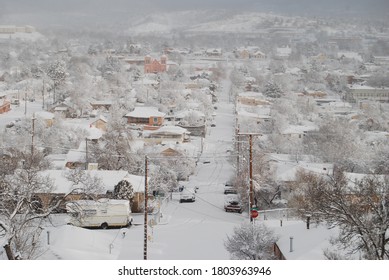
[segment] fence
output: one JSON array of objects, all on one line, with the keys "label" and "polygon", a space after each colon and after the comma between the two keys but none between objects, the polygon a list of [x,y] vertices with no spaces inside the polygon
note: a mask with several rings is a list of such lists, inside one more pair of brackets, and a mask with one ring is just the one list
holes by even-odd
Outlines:
[{"label": "fence", "polygon": [[297,209],[293,208],[279,208],[281,209],[276,209],[262,210],[258,211],[260,220],[287,220],[285,221],[291,220],[295,220],[299,218],[297,213]]}]

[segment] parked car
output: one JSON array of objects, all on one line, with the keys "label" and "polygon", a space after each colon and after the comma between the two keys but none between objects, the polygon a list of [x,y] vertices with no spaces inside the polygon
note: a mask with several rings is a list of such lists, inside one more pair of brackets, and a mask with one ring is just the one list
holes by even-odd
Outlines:
[{"label": "parked car", "polygon": [[6,128],[11,128],[16,124],[13,122],[8,122],[10,123],[6,124]]},{"label": "parked car", "polygon": [[179,201],[180,203],[185,202],[195,202],[196,197],[195,192],[196,194],[196,188],[184,187],[180,193],[180,199]]},{"label": "parked car", "polygon": [[11,102],[12,105],[20,105],[20,100],[18,99],[12,99]]},{"label": "parked car", "polygon": [[224,208],[226,212],[231,212],[242,213],[243,211],[242,205],[241,205],[240,201],[239,196],[235,195],[228,195],[225,201]]},{"label": "parked car", "polygon": [[224,194],[237,194],[237,191],[231,182],[226,182],[225,185],[224,190]]}]

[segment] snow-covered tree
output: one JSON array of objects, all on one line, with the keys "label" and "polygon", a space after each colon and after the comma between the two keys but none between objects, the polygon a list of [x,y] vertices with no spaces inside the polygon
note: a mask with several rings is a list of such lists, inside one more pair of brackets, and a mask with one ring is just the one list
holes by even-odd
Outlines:
[{"label": "snow-covered tree", "polygon": [[378,72],[373,75],[368,79],[367,84],[370,86],[379,88],[382,87],[389,87],[388,74],[388,73],[386,69],[381,69],[382,72]]},{"label": "snow-covered tree", "polygon": [[264,93],[265,96],[272,98],[278,98],[282,97],[283,93],[281,89],[276,83],[272,82],[269,82],[265,84],[263,93]]},{"label": "snow-covered tree", "polygon": [[134,197],[134,192],[132,184],[128,181],[126,180],[122,180],[114,187],[113,198],[116,199],[125,199],[130,201],[131,203]]},{"label": "snow-covered tree", "polygon": [[71,191],[81,193],[86,196],[90,196],[93,198],[98,194],[103,193],[104,189],[102,180],[100,177],[94,176],[82,169],[71,169],[73,170],[68,170],[65,174],[66,179],[72,183]]},{"label": "snow-covered tree", "polygon": [[234,228],[234,231],[232,235],[227,237],[227,239],[224,244],[226,249],[231,255],[231,259],[242,260],[270,260],[275,258],[273,251],[273,246],[275,242],[277,242],[278,238],[271,229],[270,229],[263,224],[258,224],[246,222]]},{"label": "snow-covered tree", "polygon": [[56,101],[56,90],[59,86],[63,84],[67,75],[66,70],[66,63],[62,60],[56,60],[49,64],[46,70],[46,73],[49,78],[53,81],[54,98],[53,98],[55,103]]},{"label": "snow-covered tree", "polygon": [[109,80],[113,78],[117,73],[121,71],[121,64],[117,57],[107,56],[105,60],[98,68],[98,69],[103,77]]},{"label": "snow-covered tree", "polygon": [[47,162],[43,159],[43,155],[38,152],[32,154],[14,151],[12,159],[18,163],[12,172],[8,173],[1,173],[0,178],[0,237],[4,238],[5,242],[4,246],[8,259],[32,259],[36,257],[39,252],[40,235],[44,218],[51,214],[56,205],[43,209],[40,204],[36,196],[37,193],[46,193],[50,191],[53,186],[50,179],[39,174],[40,171],[48,167]]},{"label": "snow-covered tree", "polygon": [[311,154],[316,156],[326,162],[331,162],[346,169],[348,172],[361,172],[365,166],[366,160],[363,155],[364,148],[358,135],[358,128],[353,124],[344,119],[326,118],[319,126],[319,131],[312,133],[308,133],[304,139],[304,147],[306,154]]},{"label": "snow-covered tree", "polygon": [[177,184],[177,176],[175,172],[173,171],[171,166],[167,165],[164,165],[161,161],[157,164],[159,165],[153,164],[150,167],[150,178],[149,185],[150,191],[156,191],[168,193],[172,191],[175,187]]},{"label": "snow-covered tree", "polygon": [[133,136],[131,132],[125,129],[124,120],[114,119],[116,120],[111,120],[107,126],[107,132],[100,138],[98,143],[90,145],[90,158],[99,164],[99,168],[107,170],[126,170],[133,174],[140,174],[144,157],[136,152],[132,151]]},{"label": "snow-covered tree", "polygon": [[371,175],[359,180],[349,180],[342,171],[336,171],[334,176],[326,177],[312,173],[302,172],[299,173],[294,187],[294,197],[289,204],[300,210],[302,216],[308,214],[312,215],[312,219],[322,222],[326,222],[331,227],[337,227],[340,229],[338,238],[336,243],[350,254],[362,252],[365,259],[389,259],[389,187],[387,177]]}]

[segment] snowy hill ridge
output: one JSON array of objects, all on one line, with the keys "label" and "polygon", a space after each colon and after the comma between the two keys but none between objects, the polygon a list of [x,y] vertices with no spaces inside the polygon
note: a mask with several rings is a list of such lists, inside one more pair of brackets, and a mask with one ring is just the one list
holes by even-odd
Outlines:
[{"label": "snowy hill ridge", "polygon": [[289,28],[300,28],[312,25],[316,21],[301,17],[290,17],[267,13],[249,12],[233,13],[225,11],[194,11],[184,11],[172,12],[153,14],[141,19],[136,20],[129,28],[127,32],[136,34],[145,33],[169,33],[179,31],[194,33],[219,32],[242,32],[249,33],[257,31],[260,29]]}]

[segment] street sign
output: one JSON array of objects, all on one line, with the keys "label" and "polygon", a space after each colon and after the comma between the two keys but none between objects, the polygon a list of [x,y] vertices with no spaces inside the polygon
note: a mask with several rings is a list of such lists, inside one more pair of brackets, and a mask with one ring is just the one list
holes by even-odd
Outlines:
[{"label": "street sign", "polygon": [[257,210],[251,210],[251,217],[253,218],[257,218],[259,214]]}]

